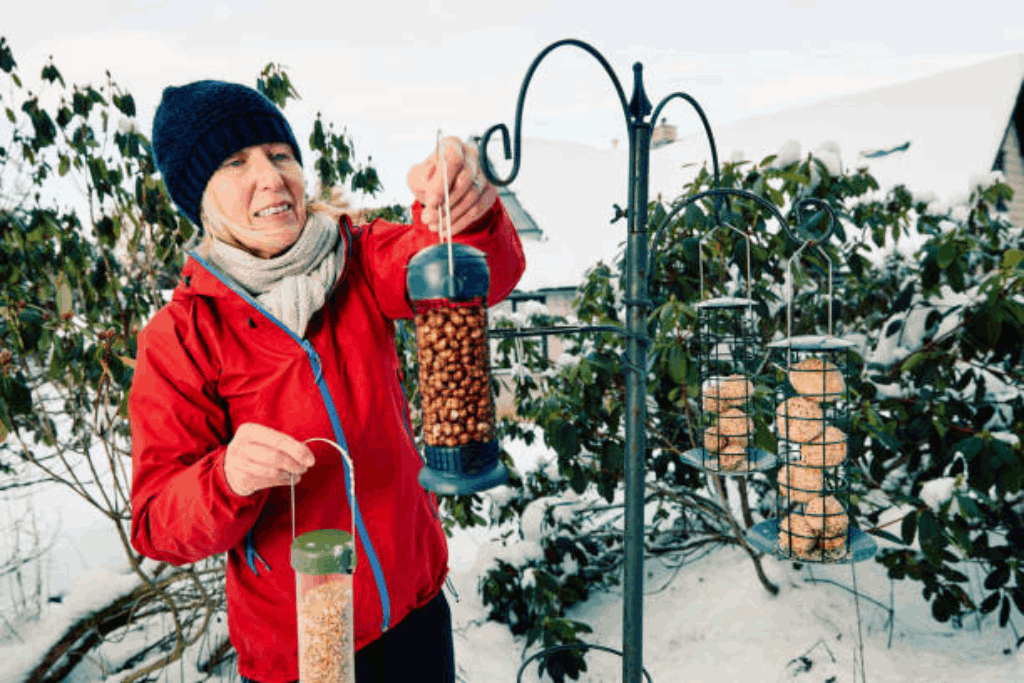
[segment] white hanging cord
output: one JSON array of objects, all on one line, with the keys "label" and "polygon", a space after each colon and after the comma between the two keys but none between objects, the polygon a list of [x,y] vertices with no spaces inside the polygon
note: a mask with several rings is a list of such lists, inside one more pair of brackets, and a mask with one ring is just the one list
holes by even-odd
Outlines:
[{"label": "white hanging cord", "polygon": [[749,233],[743,233],[746,241],[746,263],[747,267],[746,288],[746,294],[748,299],[752,299],[752,275],[751,252],[751,237]]},{"label": "white hanging cord", "polygon": [[[344,460],[347,465],[346,476],[346,487],[349,500],[353,523],[353,528],[355,523],[355,503],[354,480],[354,470],[352,462],[347,451],[332,440],[318,437],[314,437],[302,442],[306,444],[313,442],[322,442],[335,448]],[[292,540],[296,539],[295,502],[295,483],[294,474],[290,475],[291,512]],[[353,532],[353,541],[356,535]]]},{"label": "white hanging cord", "polygon": [[[441,129],[438,129],[437,138],[437,152],[441,168],[442,174],[444,197],[444,215],[447,221],[447,235],[449,270],[449,293],[454,295],[454,265],[452,241],[450,204],[446,158],[444,154],[444,145]],[[441,222],[442,216],[439,214],[439,224],[438,228],[439,236],[442,241],[445,239],[443,229]]]},{"label": "white hanging cord", "polygon": [[[861,678],[863,683],[867,683],[866,672],[866,668],[864,658],[864,644],[862,628],[862,622],[856,576],[855,562],[851,561],[851,569],[853,580],[853,591],[854,595],[857,619],[859,650],[859,657],[861,672]],[[854,665],[856,667],[857,656],[855,650]],[[856,680],[856,668],[854,669],[854,680]]]}]

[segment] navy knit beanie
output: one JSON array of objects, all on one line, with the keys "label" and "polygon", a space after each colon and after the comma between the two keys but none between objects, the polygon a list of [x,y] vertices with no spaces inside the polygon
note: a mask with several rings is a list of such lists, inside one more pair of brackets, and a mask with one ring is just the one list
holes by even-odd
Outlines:
[{"label": "navy knit beanie", "polygon": [[181,210],[201,231],[200,208],[202,195],[210,178],[228,156],[249,146],[266,143],[289,143],[301,166],[300,152],[290,126],[274,103],[257,91],[245,86],[213,80],[204,80],[177,87],[166,87],[154,117],[152,143],[155,161],[171,197]]}]

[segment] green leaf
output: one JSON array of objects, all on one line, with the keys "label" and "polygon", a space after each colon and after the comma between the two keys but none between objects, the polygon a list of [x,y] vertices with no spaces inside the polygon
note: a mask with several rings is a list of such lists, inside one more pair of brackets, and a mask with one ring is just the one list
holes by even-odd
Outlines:
[{"label": "green leaf", "polygon": [[62,273],[56,285],[55,300],[55,305],[59,316],[63,319],[72,314],[72,291]]},{"label": "green leaf", "polygon": [[0,36],[0,69],[6,73],[11,73],[16,66],[16,62],[14,58],[13,53],[3,36]]},{"label": "green leaf", "polygon": [[911,545],[913,542],[917,528],[917,512],[915,511],[907,514],[902,521],[901,526],[901,535],[906,545]]},{"label": "green leaf", "polygon": [[929,354],[922,352],[915,352],[902,362],[901,369],[904,374],[912,372],[916,367],[929,357]]},{"label": "green leaf", "polygon": [[939,246],[937,261],[938,266],[942,269],[946,269],[952,264],[956,257],[956,250],[955,245],[949,242],[946,242]]},{"label": "green leaf", "polygon": [[49,64],[43,68],[41,74],[41,78],[51,83],[52,83],[56,80],[60,80],[62,86],[65,86],[64,80],[60,73],[53,64]]},{"label": "green leaf", "polygon": [[938,621],[944,623],[950,619],[954,607],[953,596],[945,592],[938,594],[932,604],[932,613],[934,618]]},{"label": "green leaf", "polygon": [[10,107],[5,108],[7,117],[11,123],[15,123],[16,121],[15,113]]},{"label": "green leaf", "polygon": [[956,500],[962,516],[968,519],[978,519],[982,517],[982,512],[974,500],[968,496],[958,492],[956,495]]},{"label": "green leaf", "polygon": [[1005,269],[1011,269],[1013,268],[1024,259],[1024,252],[1014,249],[1008,249],[1003,256],[1002,267]]},{"label": "green leaf", "polygon": [[65,155],[61,154],[59,157],[59,164],[58,173],[61,177],[65,176],[68,172],[70,168],[70,159]]},{"label": "green leaf", "polygon": [[998,591],[989,595],[981,604],[979,609],[982,614],[988,614],[995,610],[999,604],[1000,598],[1000,594]]},{"label": "green leaf", "polygon": [[686,385],[687,381],[687,357],[685,351],[681,345],[674,345],[670,348],[668,361],[669,369],[669,374],[674,383],[680,385]]},{"label": "green leaf", "polygon": [[1011,594],[1014,602],[1019,612],[1024,616],[1024,585],[1019,584],[1011,589]]},{"label": "green leaf", "polygon": [[871,534],[897,544],[902,544],[903,542],[900,538],[889,532],[882,529],[874,529],[870,531]]},{"label": "green leaf", "polygon": [[942,525],[934,513],[929,509],[920,511],[918,518],[918,529],[920,545],[925,554],[934,557],[938,557],[942,549],[948,542],[942,531]]},{"label": "green leaf", "polygon": [[134,100],[131,94],[126,94],[120,97],[116,95],[112,98],[115,106],[127,117],[135,117],[136,111]]},{"label": "green leaf", "polygon": [[989,590],[995,590],[1003,587],[1008,581],[1010,577],[1010,567],[1006,564],[999,564],[986,578],[984,582],[984,587]]}]

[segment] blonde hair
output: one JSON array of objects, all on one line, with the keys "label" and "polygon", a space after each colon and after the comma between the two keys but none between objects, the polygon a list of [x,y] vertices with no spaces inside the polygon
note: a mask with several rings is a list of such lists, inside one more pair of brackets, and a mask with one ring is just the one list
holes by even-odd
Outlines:
[{"label": "blonde hair", "polygon": [[[215,200],[208,184],[201,199],[200,216],[203,231],[196,248],[198,255],[205,259],[209,257],[215,239],[234,246],[238,246],[226,228],[232,224],[223,213]],[[306,221],[313,214],[327,214],[335,223],[346,213],[350,212],[351,204],[342,188],[334,188],[329,198],[306,201]]]}]

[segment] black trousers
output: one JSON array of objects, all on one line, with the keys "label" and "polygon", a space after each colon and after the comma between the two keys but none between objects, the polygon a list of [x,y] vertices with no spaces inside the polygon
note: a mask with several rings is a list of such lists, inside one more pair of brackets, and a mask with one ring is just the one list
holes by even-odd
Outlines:
[{"label": "black trousers", "polygon": [[[355,657],[356,683],[406,683],[413,680],[419,683],[455,683],[454,654],[451,613],[442,589],[438,596],[419,609],[413,611],[401,622],[378,639],[357,652]],[[243,683],[260,683],[242,676]]]}]

